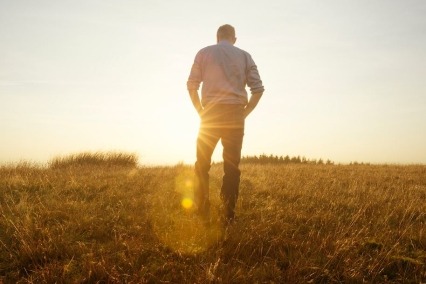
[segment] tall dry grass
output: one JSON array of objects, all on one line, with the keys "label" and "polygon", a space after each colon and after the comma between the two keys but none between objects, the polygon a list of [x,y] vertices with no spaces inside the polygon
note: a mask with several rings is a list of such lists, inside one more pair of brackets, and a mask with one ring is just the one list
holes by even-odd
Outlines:
[{"label": "tall dry grass", "polygon": [[219,193],[222,171],[219,165],[214,165],[211,171],[212,225],[206,226],[181,205],[182,199],[191,195],[193,173],[191,167],[181,165],[173,167],[111,167],[107,164],[94,166],[40,167],[0,167],[0,282],[9,283],[62,283],[154,283],[158,282],[185,283],[265,283],[421,283],[426,281],[426,166],[370,165],[243,165],[237,223],[226,230],[219,223],[220,206]]},{"label": "tall dry grass", "polygon": [[82,152],[84,153],[79,153],[58,157],[53,158],[48,164],[49,167],[55,169],[70,167],[93,166],[104,166],[135,167],[138,165],[138,159],[137,155],[132,153],[114,152]]}]

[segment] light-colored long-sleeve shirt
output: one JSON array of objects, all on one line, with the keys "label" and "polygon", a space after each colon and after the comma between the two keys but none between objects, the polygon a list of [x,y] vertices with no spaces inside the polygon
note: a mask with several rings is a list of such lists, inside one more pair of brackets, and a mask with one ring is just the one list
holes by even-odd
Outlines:
[{"label": "light-colored long-sleeve shirt", "polygon": [[201,99],[202,106],[209,104],[239,104],[246,105],[248,101],[246,86],[250,88],[251,93],[263,93],[264,89],[257,67],[250,54],[234,46],[229,42],[225,40],[215,45],[208,46],[200,50],[195,57],[187,83],[188,90],[198,90],[202,82]]}]

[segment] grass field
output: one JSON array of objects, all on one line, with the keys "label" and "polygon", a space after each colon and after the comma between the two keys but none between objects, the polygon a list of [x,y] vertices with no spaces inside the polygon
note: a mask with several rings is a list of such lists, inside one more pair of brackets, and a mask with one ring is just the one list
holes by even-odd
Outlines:
[{"label": "grass field", "polygon": [[220,164],[213,165],[211,172],[211,193],[213,222],[207,227],[193,214],[191,205],[193,170],[192,166],[178,165],[171,167],[140,167],[133,155],[101,156],[94,157],[89,154],[85,159],[80,156],[54,159],[45,167],[23,164],[0,167],[0,283],[220,283],[426,283],[426,166],[416,165],[271,165],[243,164],[240,197],[237,207],[237,222],[225,230],[218,220],[220,209],[219,193],[222,171]]}]

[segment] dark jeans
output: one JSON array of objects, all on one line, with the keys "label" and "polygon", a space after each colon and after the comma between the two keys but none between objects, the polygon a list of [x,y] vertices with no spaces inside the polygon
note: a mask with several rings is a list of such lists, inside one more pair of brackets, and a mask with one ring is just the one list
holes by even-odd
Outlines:
[{"label": "dark jeans", "polygon": [[221,197],[224,203],[225,209],[225,217],[229,219],[234,218],[234,211],[239,192],[240,174],[239,166],[244,132],[244,106],[240,105],[214,105],[212,106],[206,106],[201,115],[201,122],[197,142],[197,160],[195,165],[196,183],[194,193],[195,202],[201,214],[208,214],[210,205],[209,200],[209,172],[211,165],[211,161],[212,153],[220,139],[223,146],[223,165],[224,173],[221,191]]}]

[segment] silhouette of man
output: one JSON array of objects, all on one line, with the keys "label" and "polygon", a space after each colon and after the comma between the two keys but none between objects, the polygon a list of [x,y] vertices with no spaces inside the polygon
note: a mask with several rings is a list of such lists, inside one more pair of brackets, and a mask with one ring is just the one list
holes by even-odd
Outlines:
[{"label": "silhouette of man", "polygon": [[[203,48],[197,53],[187,82],[187,88],[192,102],[201,119],[197,142],[195,170],[196,181],[194,191],[194,198],[198,214],[205,218],[209,218],[210,209],[209,194],[209,175],[212,153],[220,139],[223,146],[223,165],[224,175],[220,194],[224,207],[224,220],[227,224],[233,222],[235,215],[235,207],[239,193],[240,173],[239,167],[244,131],[245,119],[257,105],[264,91],[257,67],[249,53],[234,46],[236,41],[235,30],[231,25],[222,25],[217,32],[217,44]],[[246,89],[246,84],[250,89],[251,95],[249,100]],[[199,86],[202,82],[201,101],[198,92]]]}]

